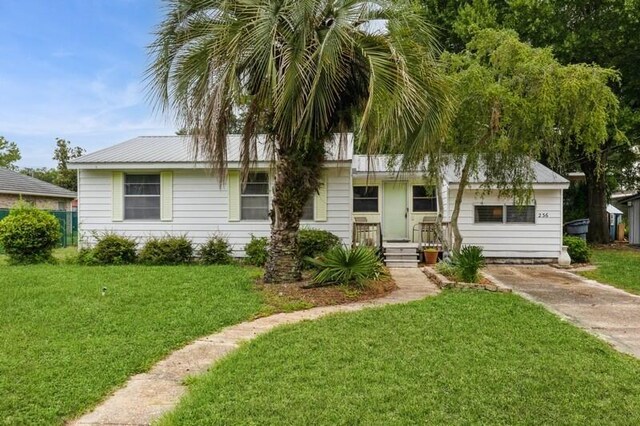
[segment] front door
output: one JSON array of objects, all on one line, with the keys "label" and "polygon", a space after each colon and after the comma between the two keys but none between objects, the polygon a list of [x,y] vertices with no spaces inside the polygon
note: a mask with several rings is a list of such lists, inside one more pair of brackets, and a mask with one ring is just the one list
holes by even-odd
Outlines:
[{"label": "front door", "polygon": [[383,182],[383,185],[383,238],[384,240],[407,239],[407,182],[392,182]]}]

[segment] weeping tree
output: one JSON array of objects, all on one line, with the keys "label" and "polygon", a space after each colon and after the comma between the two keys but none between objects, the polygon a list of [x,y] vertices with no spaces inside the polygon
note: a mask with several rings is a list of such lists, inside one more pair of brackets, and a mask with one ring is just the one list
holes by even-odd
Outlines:
[{"label": "weeping tree", "polygon": [[[264,142],[272,156],[275,179],[271,212],[271,239],[265,277],[266,282],[296,281],[300,278],[297,233],[305,202],[318,190],[327,144],[336,139],[345,140],[348,132],[354,132],[359,146],[369,153],[392,143],[411,143],[409,137],[420,122],[429,136],[440,131],[438,116],[425,125],[421,119],[425,111],[434,111],[444,93],[438,85],[436,59],[438,53],[433,32],[421,10],[412,3],[401,1],[254,0],[170,0],[166,4],[165,17],[150,48],[152,62],[148,70],[151,93],[163,111],[171,114],[193,139],[196,151],[205,155],[223,182],[226,171],[227,134],[234,109],[246,111],[242,128],[241,161],[244,177],[254,161],[259,133],[264,133]],[[415,49],[416,39],[420,42],[422,58]]]},{"label": "weeping tree", "polygon": [[602,146],[610,137],[625,138],[615,128],[618,101],[608,84],[616,81],[617,75],[614,71],[591,65],[561,65],[549,49],[534,48],[520,41],[513,31],[483,30],[478,32],[463,52],[455,54],[445,53],[442,59],[455,95],[455,110],[450,129],[442,145],[427,144],[424,151],[411,152],[406,162],[417,161],[427,155],[432,163],[428,168],[432,175],[440,173],[443,167],[455,167],[459,175],[459,185],[453,205],[451,223],[454,236],[454,250],[460,250],[463,239],[457,224],[464,192],[472,178],[482,176],[482,191],[497,190],[500,196],[512,198],[517,205],[527,202],[532,194],[531,186],[535,179],[531,162],[544,152],[550,162],[559,164],[578,148],[591,158],[598,158]]}]

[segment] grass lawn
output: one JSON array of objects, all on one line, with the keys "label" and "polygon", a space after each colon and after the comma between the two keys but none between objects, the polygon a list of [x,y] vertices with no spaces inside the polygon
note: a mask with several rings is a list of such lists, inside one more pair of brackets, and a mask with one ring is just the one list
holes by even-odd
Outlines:
[{"label": "grass lawn", "polygon": [[554,316],[543,309],[516,296],[483,292],[446,291],[439,296],[414,303],[358,312],[280,328],[249,343],[225,359],[208,373],[190,382],[191,391],[176,410],[160,421],[162,425],[258,424],[640,424],[640,361],[616,352],[606,344]]},{"label": "grass lawn", "polygon": [[581,274],[586,277],[604,283],[609,284],[635,294],[640,294],[640,250],[632,248],[597,248],[592,251],[592,255],[591,262],[598,266],[597,270],[582,272]]},{"label": "grass lawn", "polygon": [[[262,310],[262,297],[253,288],[255,273],[243,268],[231,266],[209,267],[155,267],[133,266],[111,267],[86,267],[66,265],[41,265],[37,266],[0,266],[0,424],[52,424],[61,423],[88,409],[126,381],[132,375],[145,370],[168,353],[199,336],[214,332],[225,326],[245,320]],[[100,289],[104,287],[108,288],[104,297]]]}]

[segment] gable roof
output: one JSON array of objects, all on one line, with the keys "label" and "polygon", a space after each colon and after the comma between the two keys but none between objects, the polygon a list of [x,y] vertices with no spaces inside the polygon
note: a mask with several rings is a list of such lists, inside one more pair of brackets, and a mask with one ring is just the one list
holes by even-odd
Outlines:
[{"label": "gable roof", "polygon": [[621,198],[622,199],[617,200],[617,203],[621,204],[640,199],[640,191],[639,193]]},{"label": "gable roof", "polygon": [[76,198],[76,193],[56,185],[4,168],[0,168],[0,193],[16,194],[23,195],[33,195],[49,197],[68,198],[72,199]]},{"label": "gable roof", "polygon": [[[204,163],[205,159],[200,153],[196,158],[193,148],[191,136],[140,136],[118,144],[83,156],[70,161],[70,164],[78,165],[85,164],[116,163]],[[351,136],[347,137],[346,143],[341,144],[337,135],[334,142],[328,144],[327,161],[351,161]],[[227,161],[231,163],[238,163],[240,159],[241,135],[229,135],[227,147]],[[259,137],[257,145],[257,162],[268,162],[271,158],[264,142],[264,137]]]},{"label": "gable roof", "polygon": [[[383,155],[368,157],[365,155],[353,155],[353,167],[354,175],[366,175],[367,173],[390,174],[394,175],[399,173],[400,167],[399,168],[400,159],[393,160],[392,156]],[[534,183],[541,184],[555,184],[566,185],[570,182],[560,175],[554,172],[540,163],[532,160],[531,166],[535,179]],[[455,165],[451,164],[444,168],[443,177],[448,184],[458,184],[460,180],[460,171]],[[470,176],[470,184],[479,184],[485,182],[482,172],[475,176]],[[411,174],[422,173],[419,169]]]}]

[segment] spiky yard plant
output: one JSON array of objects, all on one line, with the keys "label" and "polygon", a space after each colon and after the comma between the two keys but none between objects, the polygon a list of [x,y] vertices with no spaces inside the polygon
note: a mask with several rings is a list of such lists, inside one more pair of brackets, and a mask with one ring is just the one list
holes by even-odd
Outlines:
[{"label": "spiky yard plant", "polygon": [[315,259],[306,259],[316,267],[317,271],[313,278],[314,283],[321,284],[331,283],[342,284],[354,284],[361,287],[367,280],[376,279],[383,273],[383,267],[382,263],[374,249],[364,246],[349,248],[342,246],[336,246],[323,255]]},{"label": "spiky yard plant", "polygon": [[275,179],[271,211],[271,239],[265,278],[267,282],[293,281],[300,279],[300,264],[298,260],[297,233],[305,202],[318,188],[327,143],[337,137],[344,143],[348,132],[355,132],[358,144],[369,152],[396,143],[411,143],[410,137],[435,140],[441,135],[441,121],[437,112],[446,94],[439,79],[436,62],[437,50],[434,35],[420,7],[410,1],[310,0],[166,0],[164,21],[158,27],[155,40],[150,47],[151,63],[148,69],[150,93],[164,112],[173,113],[182,128],[192,135],[196,151],[204,154],[223,182],[226,171],[227,133],[234,110],[242,109],[246,119],[242,128],[241,161],[245,177],[255,156],[258,136],[264,132],[267,151],[273,155]]}]

